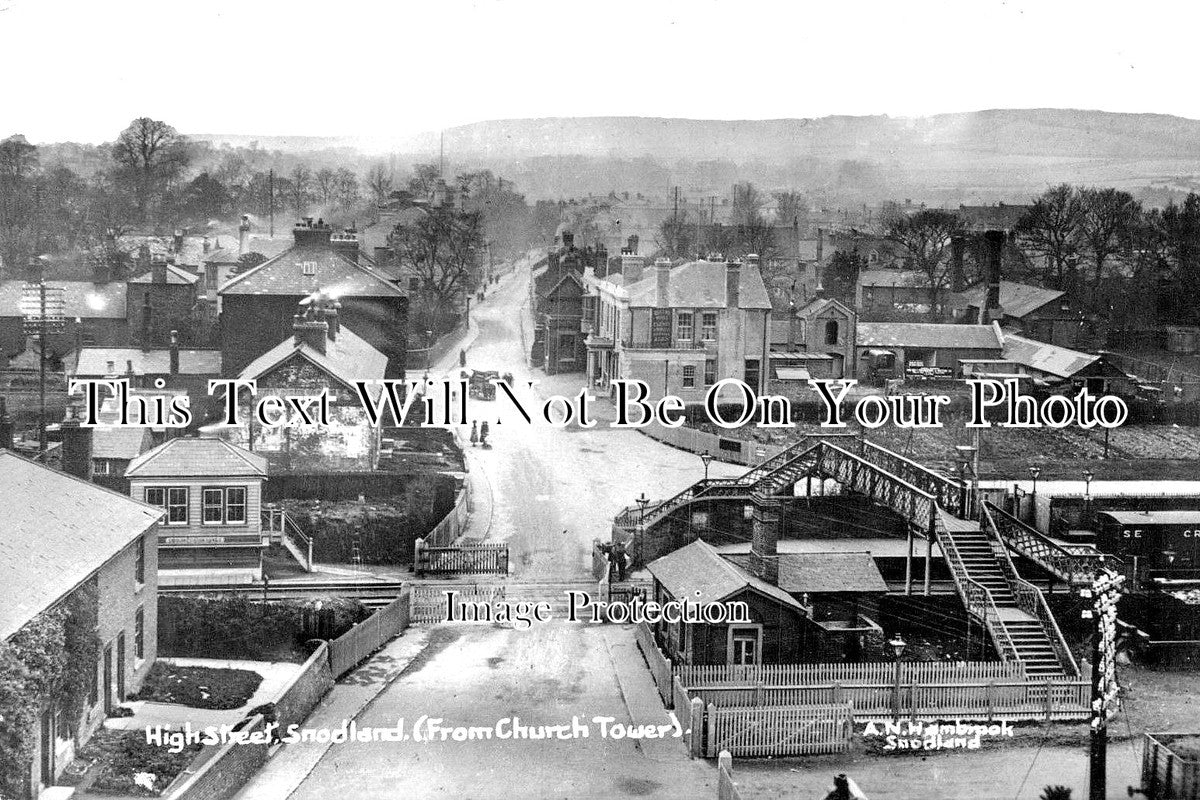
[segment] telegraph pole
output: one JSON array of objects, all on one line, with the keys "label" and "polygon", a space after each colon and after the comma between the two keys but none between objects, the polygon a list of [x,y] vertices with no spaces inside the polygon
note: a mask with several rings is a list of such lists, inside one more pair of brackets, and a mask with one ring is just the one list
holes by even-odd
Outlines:
[{"label": "telegraph pole", "polygon": [[1094,618],[1096,625],[1092,652],[1091,699],[1092,711],[1089,752],[1089,800],[1106,800],[1107,722],[1114,712],[1115,701],[1119,690],[1115,673],[1115,645],[1117,605],[1125,577],[1106,569],[1094,579],[1090,593],[1093,600],[1092,610],[1084,612],[1085,617]]},{"label": "telegraph pole", "polygon": [[44,456],[47,449],[46,388],[46,355],[49,334],[62,332],[65,325],[63,293],[59,286],[51,289],[46,286],[45,258],[36,256],[30,258],[28,278],[37,282],[25,284],[22,296],[22,312],[24,319],[24,332],[27,337],[36,337],[39,351],[39,452]]},{"label": "telegraph pole", "polygon": [[272,240],[274,236],[274,169],[272,168],[269,172],[269,235]]}]

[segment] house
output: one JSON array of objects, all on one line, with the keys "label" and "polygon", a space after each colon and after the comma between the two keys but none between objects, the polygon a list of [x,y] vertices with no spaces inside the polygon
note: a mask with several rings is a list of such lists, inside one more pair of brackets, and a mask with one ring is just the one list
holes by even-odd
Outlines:
[{"label": "house", "polygon": [[[179,348],[177,338],[166,348],[85,347],[79,351],[71,377],[78,379],[100,379],[127,378],[132,388],[186,388],[202,395],[207,393],[207,380],[220,377],[222,360],[220,350]],[[157,386],[158,381],[164,382],[162,387]]]},{"label": "house", "polygon": [[387,357],[342,323],[337,300],[319,299],[301,308],[304,314],[295,316],[292,335],[247,365],[237,377],[257,381],[259,394],[282,396],[328,393],[330,424],[310,427],[279,425],[268,427],[252,423],[251,394],[245,391],[241,397],[243,426],[222,431],[223,437],[266,458],[275,469],[290,472],[368,471],[377,467],[380,447],[380,428],[371,425],[354,384],[358,381],[379,381],[387,373]]},{"label": "house", "polygon": [[942,286],[931,294],[929,277],[924,273],[914,270],[880,269],[862,269],[859,273],[856,289],[856,304],[863,318],[895,318],[898,314],[927,316],[941,314],[948,297],[948,290]]},{"label": "house", "polygon": [[[1001,326],[1007,330],[1012,330],[1024,336],[1068,348],[1075,345],[1084,330],[1083,314],[1074,308],[1064,292],[1011,281],[1000,280],[998,298]],[[970,324],[977,323],[987,302],[988,285],[980,284],[963,292],[954,294],[950,299],[957,318]]]},{"label": "house", "polygon": [[533,274],[530,288],[534,333],[531,354],[533,365],[544,369],[547,374],[584,371],[586,362],[585,336],[581,326],[584,319],[584,306],[583,272],[588,268],[601,275],[607,274],[608,254],[603,246],[579,250],[574,245],[574,237],[569,231],[562,234],[563,246],[548,255],[546,266]]},{"label": "house", "polygon": [[150,429],[145,427],[119,426],[98,426],[92,429],[92,481],[111,489],[127,494],[128,484],[124,477],[129,464],[136,458],[154,446],[154,438]]},{"label": "house", "polygon": [[217,438],[173,438],[132,460],[125,471],[131,497],[165,511],[158,543],[161,583],[209,579],[219,583],[249,583],[262,578],[262,555],[265,545],[260,512],[262,485],[268,475],[267,459]]},{"label": "house", "polygon": [[[126,312],[126,283],[122,281],[97,282],[76,280],[47,280],[47,305],[52,315],[61,316],[62,322],[59,331],[48,335],[48,357],[59,359],[82,346],[125,346],[128,342],[128,324]],[[0,281],[0,355],[13,356],[27,350],[25,316],[37,314],[40,306],[40,292],[37,284],[19,280]]]},{"label": "house", "polygon": [[589,335],[587,342],[590,375],[594,380],[638,379],[648,384],[652,398],[672,394],[690,403],[702,402],[708,388],[723,378],[741,378],[758,393],[765,387],[771,305],[755,256],[745,263],[700,260],[677,265],[661,258],[635,281],[631,275],[586,277],[593,315],[588,323],[599,335]]},{"label": "house", "polygon": [[199,278],[196,274],[169,263],[162,254],[152,256],[150,271],[129,280],[126,285],[126,312],[130,343],[145,347],[166,346],[174,333],[185,342],[201,341],[206,330],[205,321],[197,310]]},{"label": "house", "polygon": [[860,381],[878,384],[888,379],[920,380],[961,378],[963,373],[961,362],[1001,358],[1002,336],[998,325],[968,325],[898,322],[861,322],[857,324],[856,345],[857,376]]},{"label": "house", "polygon": [[857,313],[850,307],[833,298],[818,296],[799,308],[789,309],[790,313],[773,316],[770,342],[768,388],[771,393],[795,398],[810,391],[807,382],[811,379],[839,379],[855,374],[855,339],[858,322]]},{"label": "house", "polygon": [[44,620],[61,613],[87,632],[96,649],[55,651],[39,641],[39,657],[54,658],[59,651],[67,661],[67,670],[87,676],[81,696],[38,697],[33,700],[37,723],[26,735],[33,748],[26,784],[32,797],[55,783],[77,751],[101,725],[107,713],[140,687],[156,657],[157,585],[157,538],[162,510],[27,460],[7,451],[0,451],[0,494],[5,500],[5,522],[0,531],[0,640],[12,645]]},{"label": "house", "polygon": [[291,335],[297,305],[318,293],[337,297],[341,303],[341,322],[387,358],[387,378],[404,377],[407,350],[408,296],[405,290],[361,256],[357,235],[350,233],[334,234],[329,225],[307,218],[293,227],[293,247],[232,279],[217,292],[221,303],[221,346],[225,375],[239,375],[248,364]]}]

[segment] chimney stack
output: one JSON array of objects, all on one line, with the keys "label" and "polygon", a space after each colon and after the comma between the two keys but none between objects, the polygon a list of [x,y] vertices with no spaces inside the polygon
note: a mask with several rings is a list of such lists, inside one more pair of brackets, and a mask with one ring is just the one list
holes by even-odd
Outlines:
[{"label": "chimney stack", "polygon": [[780,504],[778,500],[763,497],[755,499],[752,514],[752,533],[749,566],[749,572],[773,585],[778,585],[778,545],[780,518],[779,508]]},{"label": "chimney stack", "polygon": [[824,232],[822,228],[817,228],[816,260],[819,264],[823,259],[824,237]]},{"label": "chimney stack", "polygon": [[179,228],[174,231],[172,252],[178,254],[182,252],[184,241],[184,231]]},{"label": "chimney stack", "polygon": [[15,427],[12,418],[8,415],[6,401],[5,397],[0,397],[0,449],[12,449]]},{"label": "chimney stack", "polygon": [[329,341],[335,341],[340,331],[340,311],[342,304],[336,299],[330,299],[324,311],[325,319],[328,326],[328,337]]},{"label": "chimney stack", "polygon": [[306,344],[322,354],[326,353],[327,342],[329,331],[328,323],[315,312],[311,304],[303,316],[298,314],[294,316],[294,322],[293,327],[296,344]]},{"label": "chimney stack", "polygon": [[352,228],[347,228],[344,232],[330,235],[330,243],[335,251],[345,256],[355,263],[359,263],[360,246],[356,230]]},{"label": "chimney stack", "polygon": [[93,467],[92,462],[93,445],[92,438],[92,428],[81,426],[76,418],[62,422],[61,426],[62,440],[62,456],[61,463],[63,471],[78,478],[88,481],[92,480]]},{"label": "chimney stack", "polygon": [[166,257],[161,254],[156,254],[152,257],[151,264],[151,283],[159,285],[167,283],[167,262]]},{"label": "chimney stack", "polygon": [[179,374],[180,366],[180,362],[178,333],[175,329],[170,332],[169,368],[170,375],[175,376]]},{"label": "chimney stack", "polygon": [[313,217],[306,217],[296,223],[293,229],[294,242],[295,246],[311,245],[320,246],[329,246],[333,230],[319,218],[314,224]]},{"label": "chimney stack", "polygon": [[666,308],[670,306],[669,295],[669,290],[671,266],[670,260],[664,258],[660,258],[655,261],[657,307],[662,308]]},{"label": "chimney stack", "polygon": [[735,261],[729,261],[725,263],[726,293],[726,307],[734,309],[738,308],[740,304],[740,286],[741,264]]},{"label": "chimney stack", "polygon": [[987,294],[980,324],[989,324],[994,321],[1002,319],[1003,311],[1000,305],[1000,288],[1002,268],[1002,260],[1005,235],[1003,231],[995,230],[989,230],[984,233],[986,247],[987,267]]},{"label": "chimney stack", "polygon": [[570,250],[574,248],[574,237],[572,232],[564,231],[562,235],[562,239],[563,249]]},{"label": "chimney stack", "polygon": [[248,251],[248,242],[249,232],[251,228],[250,220],[248,214],[243,214],[241,220],[239,227],[239,240],[238,251],[239,255],[245,255]]}]

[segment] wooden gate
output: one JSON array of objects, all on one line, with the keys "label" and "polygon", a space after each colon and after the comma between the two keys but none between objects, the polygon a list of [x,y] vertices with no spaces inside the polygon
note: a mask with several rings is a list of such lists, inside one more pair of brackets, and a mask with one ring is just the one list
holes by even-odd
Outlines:
[{"label": "wooden gate", "polygon": [[417,539],[414,548],[414,571],[419,577],[426,574],[437,575],[507,575],[509,568],[509,553],[507,543],[482,543],[470,545],[439,547],[430,547],[421,539]]},{"label": "wooden gate", "polygon": [[446,622],[450,609],[450,592],[454,592],[455,619],[462,619],[462,614],[457,612],[463,603],[474,603],[481,602],[491,604],[506,597],[506,587],[503,583],[481,584],[440,583],[415,585],[410,586],[411,596],[410,623],[415,624],[428,624]]},{"label": "wooden gate", "polygon": [[710,758],[725,750],[736,756],[783,756],[839,753],[848,751],[851,742],[853,718],[852,708],[847,704],[750,708],[738,707],[719,708],[713,705],[707,706],[705,754]]}]

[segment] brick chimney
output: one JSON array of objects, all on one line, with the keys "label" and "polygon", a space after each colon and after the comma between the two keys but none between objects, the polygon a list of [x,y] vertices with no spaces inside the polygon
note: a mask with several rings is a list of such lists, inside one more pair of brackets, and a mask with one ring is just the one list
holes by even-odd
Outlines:
[{"label": "brick chimney", "polygon": [[317,307],[317,300],[307,306],[303,315],[298,314],[294,316],[293,330],[296,344],[306,344],[323,354],[326,353],[327,343],[329,332],[329,326],[324,317],[323,311]]},{"label": "brick chimney", "polygon": [[343,305],[336,299],[330,299],[327,303],[324,310],[325,320],[328,326],[328,337],[329,341],[336,341],[337,337],[340,332],[340,311]]},{"label": "brick chimney", "polygon": [[987,285],[986,299],[980,324],[987,324],[1002,319],[1003,313],[1000,303],[1000,287],[1002,271],[1002,261],[1005,236],[1004,231],[994,230],[987,230],[984,235],[986,249]]},{"label": "brick chimney", "polygon": [[170,375],[175,376],[179,374],[180,366],[179,343],[178,333],[175,329],[170,332],[169,359],[169,369]]},{"label": "brick chimney", "polygon": [[670,306],[669,297],[669,292],[671,265],[670,259],[656,259],[655,266],[657,307],[662,308],[666,308]]},{"label": "brick chimney", "polygon": [[298,246],[308,245],[323,246],[329,246],[332,233],[332,228],[319,218],[315,223],[312,217],[305,217],[293,227],[294,244]]},{"label": "brick chimney", "polygon": [[251,225],[249,215],[243,214],[241,220],[239,227],[239,238],[238,251],[239,255],[245,255],[248,251],[248,242]]},{"label": "brick chimney", "polygon": [[562,235],[562,244],[564,249],[569,250],[574,249],[574,237],[572,232],[564,231]]},{"label": "brick chimney", "polygon": [[727,308],[738,308],[740,301],[740,286],[741,264],[736,261],[728,261],[725,265],[726,301]]},{"label": "brick chimney", "polygon": [[824,237],[824,232],[822,228],[817,228],[816,260],[819,264],[823,259]]},{"label": "brick chimney", "polygon": [[359,263],[360,247],[356,229],[352,227],[346,229],[341,233],[331,234],[330,239],[330,243],[335,251],[345,256],[355,263]]},{"label": "brick chimney", "polygon": [[176,229],[174,232],[172,246],[172,252],[178,254],[182,252],[184,243],[184,231],[180,229]]},{"label": "brick chimney", "polygon": [[167,261],[165,256],[161,254],[155,254],[151,260],[151,281],[153,284],[160,285],[167,283]]},{"label": "brick chimney", "polygon": [[70,419],[63,422],[61,426],[62,440],[62,455],[61,462],[63,471],[69,474],[87,481],[91,481],[93,472],[92,457],[93,451],[92,428],[81,426],[77,419]]},{"label": "brick chimney", "polygon": [[6,398],[0,396],[0,449],[11,449],[13,445],[13,440],[15,427],[12,419],[7,412]]},{"label": "brick chimney", "polygon": [[772,584],[778,584],[778,541],[780,522],[780,502],[773,498],[761,497],[755,499],[751,518],[752,530],[749,571],[756,576]]}]

